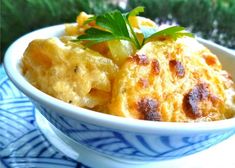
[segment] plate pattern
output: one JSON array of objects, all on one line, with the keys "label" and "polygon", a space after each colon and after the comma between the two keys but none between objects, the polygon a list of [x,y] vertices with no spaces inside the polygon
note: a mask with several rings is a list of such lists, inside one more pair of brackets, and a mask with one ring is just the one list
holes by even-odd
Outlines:
[{"label": "plate pattern", "polygon": [[103,127],[92,124],[68,117],[55,112],[52,110],[46,109],[35,102],[40,112],[57,128],[65,134],[77,142],[86,146],[91,149],[107,155],[108,156],[116,157],[121,159],[125,159],[137,161],[158,161],[163,160],[174,159],[189,155],[206,149],[228,138],[234,134],[235,130],[226,131],[224,132],[209,133],[204,134],[187,136],[188,135],[173,135],[169,136],[162,134],[150,135],[146,134],[146,135],[120,130],[116,130]]},{"label": "plate pattern", "polygon": [[35,122],[34,114],[35,110],[34,106],[24,94],[19,91],[10,81],[7,77],[0,80],[0,160],[5,167],[14,168],[26,167],[28,168],[33,167],[37,167],[49,168],[53,167],[60,168],[86,168],[88,167],[73,160],[69,158],[63,154],[58,150],[49,142],[38,128]]}]

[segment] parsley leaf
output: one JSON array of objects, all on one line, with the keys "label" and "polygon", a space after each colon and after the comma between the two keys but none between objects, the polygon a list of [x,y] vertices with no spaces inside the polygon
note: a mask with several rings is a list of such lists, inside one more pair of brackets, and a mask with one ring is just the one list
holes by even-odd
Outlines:
[{"label": "parsley leaf", "polygon": [[109,31],[113,34],[117,36],[122,36],[129,37],[129,33],[126,25],[125,18],[124,20],[123,16],[120,11],[116,10],[115,11],[107,13],[103,15],[99,16],[97,16],[96,23],[96,24],[102,28],[103,28]]},{"label": "parsley leaf", "polygon": [[140,44],[137,38],[137,36],[132,27],[128,19],[131,16],[136,16],[140,14],[142,12],[144,12],[144,7],[140,6],[135,8],[128,13],[122,14],[120,11],[116,10],[100,15],[91,17],[83,23],[87,24],[93,21],[96,21],[96,26],[97,24],[98,28],[90,28],[85,31],[85,33],[77,37],[77,40],[72,40],[75,41],[79,41],[83,40],[88,41],[87,46],[89,46],[94,45],[94,44],[103,42],[117,39],[118,40],[125,40],[129,41],[133,43],[137,49],[139,49],[147,42],[151,39],[160,36],[169,36],[175,39],[182,36],[188,36],[193,37],[192,33],[185,32],[183,27],[177,26],[173,26],[169,28],[159,31],[156,30],[156,28],[151,28],[142,26],[140,28],[144,36],[144,38],[142,44]]},{"label": "parsley leaf", "polygon": [[82,24],[85,25],[91,22],[96,20],[96,16],[91,16],[93,17],[90,17]]},{"label": "parsley leaf", "polygon": [[132,10],[128,13],[122,15],[125,17],[126,24],[128,25],[131,35],[133,39],[133,42],[138,50],[139,48],[140,50],[141,46],[137,38],[136,34],[133,29],[128,19],[130,16],[136,16],[140,14],[138,13],[144,12],[144,7],[141,6],[137,7]]},{"label": "parsley leaf", "polygon": [[112,40],[116,39],[123,40],[131,40],[127,37],[123,36],[119,35],[121,36],[116,36],[116,35],[111,33],[111,32],[106,31],[95,28],[91,28],[85,31],[86,34],[84,34],[78,37],[78,40],[85,40],[90,41],[87,44],[87,46],[90,46],[94,44],[103,42]]},{"label": "parsley leaf", "polygon": [[125,18],[120,11],[116,10],[105,14],[93,17],[88,21],[85,23],[89,23],[91,21],[96,20],[96,25],[100,27],[100,29],[96,28],[91,28],[86,30],[84,34],[77,37],[77,40],[85,40],[90,41],[86,44],[89,46],[98,43],[102,42],[116,39],[123,40],[127,40],[133,42],[133,40],[130,36],[127,26]]},{"label": "parsley leaf", "polygon": [[142,12],[144,12],[144,7],[143,6],[139,6],[135,8],[128,13],[127,12],[128,17],[131,16],[136,16],[140,14]]},{"label": "parsley leaf", "polygon": [[185,36],[193,37],[194,36],[190,33],[184,31],[185,29],[184,27],[178,26],[173,26],[168,28],[167,28],[152,34],[152,35],[146,38],[145,41],[147,41],[152,38],[154,38],[160,36],[169,36],[173,38],[174,40],[178,38],[178,37]]}]

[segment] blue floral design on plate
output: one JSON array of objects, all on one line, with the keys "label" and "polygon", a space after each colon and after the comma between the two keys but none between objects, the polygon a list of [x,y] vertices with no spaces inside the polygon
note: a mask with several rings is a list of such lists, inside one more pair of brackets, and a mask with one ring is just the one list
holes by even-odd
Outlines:
[{"label": "blue floral design on plate", "polygon": [[21,93],[11,82],[7,77],[3,77],[0,81],[0,147],[0,165],[11,168],[18,168],[22,167],[26,168],[35,167],[52,168],[50,167],[63,168],[86,168],[88,167],[71,159],[66,156],[53,146],[46,138],[38,128],[35,122],[34,113],[35,113],[35,109],[34,105],[30,102],[28,98]]}]

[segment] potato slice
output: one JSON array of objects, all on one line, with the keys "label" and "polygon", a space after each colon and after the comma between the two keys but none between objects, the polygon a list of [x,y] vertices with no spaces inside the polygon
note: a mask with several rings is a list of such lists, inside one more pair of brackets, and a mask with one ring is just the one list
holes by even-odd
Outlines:
[{"label": "potato slice", "polygon": [[133,45],[132,46],[131,42],[124,40],[111,40],[113,41],[108,41],[108,46],[111,54],[111,58],[116,64],[121,65],[122,65],[122,64],[127,58],[135,53],[135,49]]}]

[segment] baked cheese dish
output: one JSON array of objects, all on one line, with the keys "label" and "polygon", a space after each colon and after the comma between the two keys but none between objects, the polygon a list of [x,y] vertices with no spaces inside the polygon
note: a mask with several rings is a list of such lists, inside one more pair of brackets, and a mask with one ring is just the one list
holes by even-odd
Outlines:
[{"label": "baked cheese dish", "polygon": [[[22,59],[22,72],[30,83],[42,91],[50,95],[73,105],[113,115],[143,120],[175,122],[193,122],[223,120],[234,117],[235,113],[235,87],[230,75],[226,71],[222,70],[222,66],[216,55],[201,44],[194,38],[186,36],[181,36],[175,39],[163,34],[144,43],[141,48],[136,48],[131,41],[120,39],[113,39],[101,42],[90,46],[86,46],[87,41],[76,42],[76,37],[85,33],[87,29],[99,27],[94,20],[85,24],[92,16],[82,12],[77,18],[77,25],[67,24],[65,30],[65,34],[61,37],[55,37],[47,39],[37,39],[32,41],[26,50]],[[146,18],[135,16],[131,16],[128,21],[136,34],[137,40],[142,41],[145,37],[141,27],[145,27],[157,29],[158,27],[154,22]]]}]

